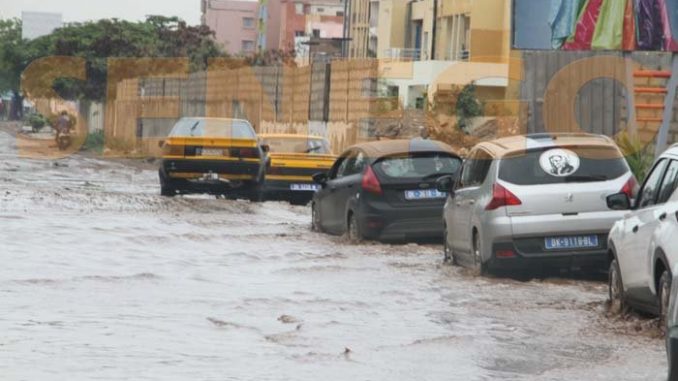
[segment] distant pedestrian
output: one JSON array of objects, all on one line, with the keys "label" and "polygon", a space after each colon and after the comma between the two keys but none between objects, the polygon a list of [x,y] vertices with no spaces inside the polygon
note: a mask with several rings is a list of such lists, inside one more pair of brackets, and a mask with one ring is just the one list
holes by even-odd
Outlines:
[{"label": "distant pedestrian", "polygon": [[59,138],[62,134],[66,134],[70,133],[71,125],[70,119],[68,114],[66,111],[62,111],[56,122],[54,127],[56,131],[56,140],[58,145]]},{"label": "distant pedestrian", "polygon": [[426,140],[430,139],[430,134],[428,130],[425,126],[420,126],[419,129],[419,134],[421,139]]}]

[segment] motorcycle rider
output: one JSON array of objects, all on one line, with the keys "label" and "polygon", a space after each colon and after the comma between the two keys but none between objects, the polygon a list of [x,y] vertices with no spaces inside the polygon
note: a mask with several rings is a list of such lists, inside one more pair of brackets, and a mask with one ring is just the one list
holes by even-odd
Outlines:
[{"label": "motorcycle rider", "polygon": [[65,133],[67,135],[70,131],[70,119],[66,111],[62,111],[59,117],[56,122],[55,128],[56,132],[56,141],[58,146],[60,136]]}]

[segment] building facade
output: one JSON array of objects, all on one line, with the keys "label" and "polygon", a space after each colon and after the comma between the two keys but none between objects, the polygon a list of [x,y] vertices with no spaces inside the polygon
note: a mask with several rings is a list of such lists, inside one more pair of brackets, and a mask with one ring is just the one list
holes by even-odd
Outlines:
[{"label": "building facade", "polygon": [[259,36],[260,32],[259,25],[259,6],[258,2],[239,0],[202,0],[202,23],[210,27],[215,33],[215,40],[229,53],[233,55],[252,53],[256,51],[260,40]]},{"label": "building facade", "polygon": [[202,23],[215,31],[216,39],[228,53],[235,55],[252,53],[257,51],[276,50],[293,51],[299,49],[299,42],[307,42],[310,38],[341,39],[344,34],[344,22],[345,0],[260,0],[256,1],[236,0],[202,0]]},{"label": "building facade", "polygon": [[387,88],[396,88],[403,108],[422,108],[426,99],[432,99],[437,91],[465,85],[472,81],[476,83],[478,92],[498,97],[503,96],[508,82],[508,65],[510,54],[511,0],[351,0],[349,6],[349,18],[347,22],[347,31],[350,41],[347,56],[355,59],[378,58]]}]

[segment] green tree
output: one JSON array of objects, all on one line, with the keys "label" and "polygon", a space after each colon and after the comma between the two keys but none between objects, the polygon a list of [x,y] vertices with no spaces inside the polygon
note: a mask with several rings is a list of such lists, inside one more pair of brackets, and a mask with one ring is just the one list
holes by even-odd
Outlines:
[{"label": "green tree", "polygon": [[104,101],[106,92],[107,80],[107,59],[116,57],[139,58],[189,57],[192,71],[205,70],[210,58],[224,56],[223,52],[213,39],[213,33],[207,26],[189,26],[183,21],[176,17],[148,16],[144,22],[132,22],[115,19],[105,19],[94,22],[72,23],[56,30],[52,34],[29,41],[21,39],[21,24],[19,20],[0,20],[0,91],[12,91],[17,99],[21,98],[20,86],[22,73],[29,63],[39,58],[50,56],[72,56],[83,57],[87,63],[87,81],[81,81],[62,79],[56,81],[54,87],[63,98],[73,100]]},{"label": "green tree", "polygon": [[40,44],[31,45],[27,40],[22,39],[22,25],[20,19],[9,19],[7,20],[0,20],[0,93],[4,93],[11,92],[13,96],[10,118],[15,120],[22,117],[22,110],[23,98],[20,90],[21,74],[28,64],[38,57],[45,54]]}]

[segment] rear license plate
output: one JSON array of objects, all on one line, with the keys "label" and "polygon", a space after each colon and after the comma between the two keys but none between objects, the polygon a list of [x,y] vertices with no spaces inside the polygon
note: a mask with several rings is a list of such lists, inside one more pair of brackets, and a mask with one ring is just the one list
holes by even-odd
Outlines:
[{"label": "rear license plate", "polygon": [[434,199],[442,199],[447,197],[447,193],[440,192],[434,189],[430,189],[426,190],[419,190],[405,191],[405,200],[413,200]]},{"label": "rear license plate", "polygon": [[215,173],[206,173],[205,175],[204,173],[201,179],[201,180],[206,181],[216,181],[220,179],[219,174]]},{"label": "rear license plate", "polygon": [[319,185],[315,184],[292,184],[289,188],[293,191],[311,191],[315,192],[315,191],[319,190]]},{"label": "rear license plate", "polygon": [[222,149],[215,149],[203,148],[201,152],[201,155],[204,156],[208,156],[212,157],[223,156],[224,150]]},{"label": "rear license plate", "polygon": [[599,247],[599,243],[598,236],[594,235],[588,235],[584,236],[556,237],[551,237],[545,238],[545,246],[547,250],[571,249],[594,248]]}]

